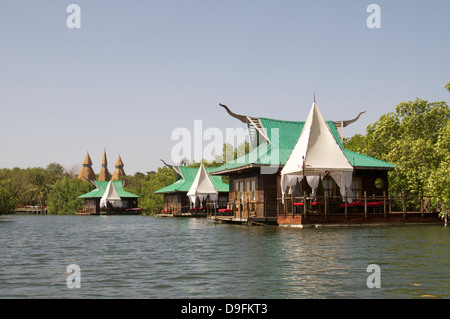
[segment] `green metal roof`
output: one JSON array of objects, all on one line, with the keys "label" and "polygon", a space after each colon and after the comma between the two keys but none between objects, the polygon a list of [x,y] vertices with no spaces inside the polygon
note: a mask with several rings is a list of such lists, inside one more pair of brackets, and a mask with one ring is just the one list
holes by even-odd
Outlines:
[{"label": "green metal roof", "polygon": [[[97,187],[97,188],[87,193],[77,197],[78,198],[101,198],[104,194],[107,188],[109,181],[100,181],[96,180],[95,183]],[[126,191],[124,190],[122,181],[115,181],[111,182],[113,183],[118,195],[122,198],[138,198],[141,197],[137,195]]]},{"label": "green metal roof", "polygon": [[[305,122],[276,120],[267,118],[259,118],[272,144],[270,144],[265,140],[247,154],[225,164],[220,167],[214,169],[211,173],[216,173],[241,169],[245,167],[272,165],[284,166],[297,142],[303,129]],[[352,166],[356,168],[370,168],[393,169],[395,165],[344,149],[343,145],[333,121],[326,121],[336,141],[343,151]],[[275,137],[277,133],[279,138]]]},{"label": "green metal roof", "polygon": [[[199,168],[193,167],[189,167],[179,166],[182,176],[174,183],[156,191],[153,193],[158,194],[176,192],[188,192],[191,186],[194,181],[197,174]],[[211,181],[218,192],[229,192],[229,185],[223,182],[221,176],[210,176]],[[216,168],[205,168],[208,174]]]}]

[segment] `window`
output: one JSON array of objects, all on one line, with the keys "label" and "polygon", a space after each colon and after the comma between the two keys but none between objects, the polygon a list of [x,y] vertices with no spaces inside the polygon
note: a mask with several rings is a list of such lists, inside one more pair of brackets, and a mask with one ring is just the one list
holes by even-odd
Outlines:
[{"label": "window", "polygon": [[359,178],[353,178],[352,180],[351,189],[353,194],[353,198],[357,199],[356,198],[361,196],[361,179]]},{"label": "window", "polygon": [[167,196],[166,201],[166,209],[172,209],[176,206],[177,206],[178,201],[178,197],[176,196]]},{"label": "window", "polygon": [[383,179],[379,177],[379,178],[376,179],[375,182],[374,182],[377,189],[383,189],[384,185],[384,181]]},{"label": "window", "polygon": [[254,179],[252,179],[251,184],[251,190],[252,196],[251,194],[252,200],[253,201],[257,200],[256,199],[256,180]]},{"label": "window", "polygon": [[256,192],[257,178],[255,177],[251,177],[253,178],[248,178],[236,180],[234,182],[235,189],[234,190],[234,198],[236,202],[252,202],[256,201],[257,196]]},{"label": "window", "polygon": [[250,181],[251,180],[246,180],[246,196],[248,203],[250,200],[251,196]]},{"label": "window", "polygon": [[335,195],[334,186],[334,182],[332,178],[330,177],[326,177],[322,180],[322,184],[325,196],[333,196]]}]

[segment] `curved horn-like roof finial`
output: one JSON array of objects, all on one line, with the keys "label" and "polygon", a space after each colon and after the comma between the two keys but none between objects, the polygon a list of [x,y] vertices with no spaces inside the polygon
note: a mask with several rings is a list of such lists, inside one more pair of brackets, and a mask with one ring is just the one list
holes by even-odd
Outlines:
[{"label": "curved horn-like roof finial", "polygon": [[162,161],[164,165],[168,166],[169,167],[173,167],[173,165],[167,164],[164,160],[160,159],[160,161]]},{"label": "curved horn-like roof finial", "polygon": [[224,108],[225,108],[229,115],[239,120],[244,123],[248,123],[248,121],[247,116],[245,116],[233,113],[226,105],[219,103],[220,106]]},{"label": "curved horn-like roof finial", "polygon": [[343,125],[343,127],[345,127],[352,123],[356,122],[362,114],[366,112],[367,111],[362,111],[364,112],[360,112],[355,118],[350,120],[342,121]]}]

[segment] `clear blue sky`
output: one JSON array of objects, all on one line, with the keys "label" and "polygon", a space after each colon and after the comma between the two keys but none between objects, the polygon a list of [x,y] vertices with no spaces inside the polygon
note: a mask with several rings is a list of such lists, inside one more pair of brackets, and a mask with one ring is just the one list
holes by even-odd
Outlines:
[{"label": "clear blue sky", "polygon": [[[128,174],[153,170],[162,165],[160,158],[170,162],[171,149],[178,142],[170,140],[172,131],[180,126],[193,130],[194,120],[202,120],[204,129],[211,127],[225,129],[245,126],[227,115],[218,103],[225,103],[234,111],[248,115],[300,121],[305,120],[315,93],[318,106],[327,120],[351,119],[361,111],[366,111],[359,121],[344,130],[346,138],[356,133],[364,134],[366,126],[393,109],[400,102],[420,98],[431,101],[449,101],[449,95],[444,86],[450,79],[450,0],[416,1],[306,1],[194,0],[102,1],[98,0],[42,1],[0,0],[0,167],[45,167],[53,161],[67,167],[80,165],[88,150],[94,163],[94,172],[99,173],[103,149],[107,151],[110,172],[120,153]],[[381,7],[381,29],[368,29],[366,7],[373,2]],[[77,3],[81,9],[81,29],[67,29],[67,5]]]}]

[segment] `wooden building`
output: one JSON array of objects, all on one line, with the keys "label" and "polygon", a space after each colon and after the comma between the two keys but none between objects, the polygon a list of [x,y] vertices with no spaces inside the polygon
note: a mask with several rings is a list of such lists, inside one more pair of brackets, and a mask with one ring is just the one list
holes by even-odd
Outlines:
[{"label": "wooden building", "polygon": [[85,215],[122,215],[141,214],[141,210],[138,205],[138,195],[128,192],[124,190],[122,181],[103,181],[95,180],[94,183],[97,188],[76,198],[84,199],[84,209],[78,214]]},{"label": "wooden building", "polygon": [[[332,138],[322,143],[320,147],[315,147],[316,152],[319,148],[321,155],[315,157],[324,159],[333,155],[327,153],[327,148],[332,147],[338,150],[349,164],[351,182],[343,192],[337,183],[331,167],[325,167],[318,176],[318,184],[314,191],[305,175],[297,175],[299,182],[293,183],[286,190],[281,188],[282,171],[297,144],[305,126],[305,122],[280,120],[267,118],[246,116],[233,113],[227,106],[221,105],[233,117],[246,124],[249,129],[252,148],[250,152],[211,171],[210,175],[214,176],[229,175],[229,191],[228,206],[233,210],[232,217],[216,217],[222,221],[272,223],[282,225],[302,226],[308,223],[347,223],[354,212],[359,217],[364,216],[365,220],[358,219],[359,223],[370,222],[368,214],[383,211],[382,217],[386,220],[388,184],[388,172],[394,169],[395,165],[345,149],[342,143],[342,129],[357,120],[362,113],[354,119],[347,121],[325,121],[316,134],[316,139],[308,143],[315,143],[325,133],[324,126]],[[303,166],[300,159],[298,166]],[[336,215],[340,218],[330,218]]]},{"label": "wooden building", "polygon": [[[208,176],[217,193],[217,201],[212,201],[209,195],[201,199],[197,198],[195,205],[190,201],[188,194],[199,172],[200,168],[168,165],[174,172],[176,180],[174,183],[156,191],[155,194],[162,194],[164,197],[164,209],[158,214],[161,216],[171,216],[175,217],[180,216],[206,216],[207,211],[210,211],[215,208],[222,209],[226,209],[228,201],[228,184],[224,183],[221,176]],[[215,168],[205,168],[205,170],[208,174]],[[208,204],[212,204],[212,202],[216,202],[216,207],[208,206]]]}]

